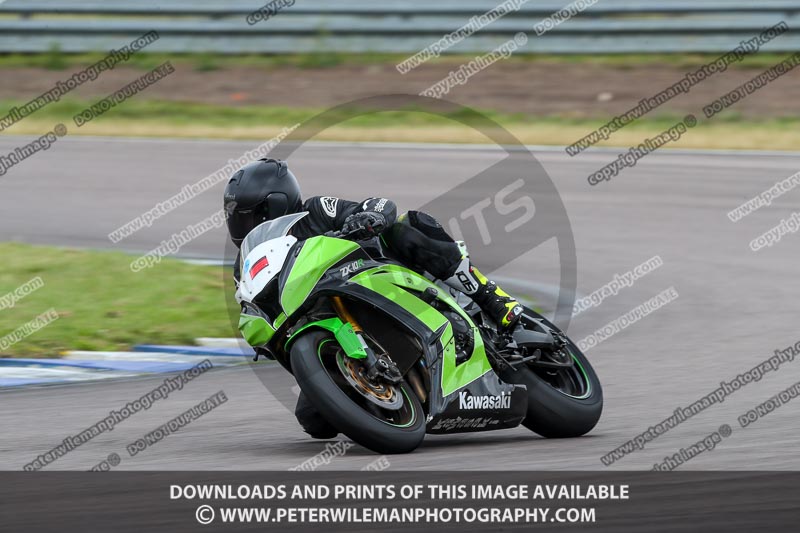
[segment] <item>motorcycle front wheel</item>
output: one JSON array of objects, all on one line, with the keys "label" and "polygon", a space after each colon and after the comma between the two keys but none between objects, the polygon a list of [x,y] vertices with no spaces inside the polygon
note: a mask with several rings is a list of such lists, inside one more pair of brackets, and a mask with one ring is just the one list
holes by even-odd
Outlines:
[{"label": "motorcycle front wheel", "polygon": [[410,453],[421,444],[425,435],[425,415],[419,399],[408,384],[403,381],[396,385],[372,382],[366,378],[361,361],[349,358],[331,334],[325,331],[311,331],[293,342],[290,356],[292,369],[299,386],[323,417],[338,430],[366,448],[382,454]]}]

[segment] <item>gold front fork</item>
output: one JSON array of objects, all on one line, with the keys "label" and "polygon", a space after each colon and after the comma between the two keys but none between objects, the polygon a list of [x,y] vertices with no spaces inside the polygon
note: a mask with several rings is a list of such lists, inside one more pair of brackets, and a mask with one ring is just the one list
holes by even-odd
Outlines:
[{"label": "gold front fork", "polygon": [[342,321],[351,325],[355,333],[358,334],[362,333],[363,331],[359,324],[346,308],[341,297],[337,296],[332,297],[333,306],[337,314]]},{"label": "gold front fork", "polygon": [[[367,343],[362,335],[363,330],[358,322],[346,308],[342,298],[338,296],[331,297],[334,309],[340,319],[345,323],[349,323],[359,340],[366,353],[366,357],[362,362],[365,366],[368,383],[373,383],[377,376],[382,375],[385,379],[389,379],[392,384],[399,383],[402,377],[394,364],[377,357],[374,351]],[[416,387],[421,390],[422,388],[419,382]],[[389,378],[385,378],[388,374]],[[422,397],[425,397],[424,392]]]}]

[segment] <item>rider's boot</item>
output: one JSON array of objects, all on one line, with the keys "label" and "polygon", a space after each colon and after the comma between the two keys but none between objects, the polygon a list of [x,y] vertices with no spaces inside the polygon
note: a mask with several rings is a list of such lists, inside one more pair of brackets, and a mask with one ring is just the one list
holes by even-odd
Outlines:
[{"label": "rider's boot", "polygon": [[312,437],[316,439],[333,439],[340,433],[328,422],[321,415],[301,390],[295,410],[295,415],[303,430]]},{"label": "rider's boot", "polygon": [[503,330],[510,331],[517,324],[523,311],[522,305],[514,298],[504,291],[493,281],[488,280],[478,269],[471,265],[468,253],[463,242],[459,241],[458,244],[462,251],[462,259],[454,275],[443,281],[448,285],[466,294]]}]

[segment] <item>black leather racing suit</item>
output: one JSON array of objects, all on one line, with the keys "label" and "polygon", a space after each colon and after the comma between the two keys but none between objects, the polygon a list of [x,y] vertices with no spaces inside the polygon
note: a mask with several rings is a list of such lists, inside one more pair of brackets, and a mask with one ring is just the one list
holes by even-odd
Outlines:
[{"label": "black leather racing suit", "polygon": [[[358,213],[371,212],[383,215],[386,222],[386,228],[382,235],[382,239],[394,256],[409,267],[419,271],[426,271],[440,279],[446,279],[451,276],[459,264],[462,255],[458,246],[435,219],[425,213],[417,211],[410,211],[398,217],[396,204],[389,199],[372,197],[360,202],[351,201],[329,196],[316,196],[304,201],[303,210],[310,213],[297,222],[290,232],[300,241],[329,232],[341,230],[347,218]],[[234,268],[234,275],[238,283],[240,270],[239,265],[240,258],[238,254]]]}]

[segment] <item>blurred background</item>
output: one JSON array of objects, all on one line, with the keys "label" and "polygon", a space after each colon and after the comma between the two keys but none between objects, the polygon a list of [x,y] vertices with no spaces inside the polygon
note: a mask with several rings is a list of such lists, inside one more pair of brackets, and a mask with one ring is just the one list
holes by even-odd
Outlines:
[{"label": "blurred background", "polygon": [[[492,115],[528,144],[570,144],[604,122],[654,94],[780,21],[787,22],[788,31],[762,46],[759,52],[732,64],[724,75],[712,76],[681,97],[673,99],[615,136],[614,146],[633,144],[649,133],[655,133],[800,49],[800,32],[796,29],[800,3],[790,0],[750,2],[743,0],[581,0],[588,7],[538,36],[533,27],[571,4],[559,1],[415,0],[370,2],[358,0],[276,0],[269,15],[247,19],[264,4],[251,1],[170,0],[166,1],[8,0],[0,4],[0,69],[0,97],[7,108],[49,89],[67,73],[89,65],[145,33],[156,30],[161,38],[92,83],[83,84],[58,103],[8,130],[17,133],[37,133],[54,119],[67,117],[169,59],[177,72],[101,119],[82,128],[78,134],[125,134],[193,137],[250,138],[264,136],[344,101],[387,93],[419,93],[479,55],[486,54],[523,31],[528,42],[465,83],[452,87],[446,98]],[[789,83],[761,90],[678,143],[678,147],[792,149],[797,143],[798,92]],[[325,138],[340,140],[473,141],[477,138],[423,115],[363,119],[324,134]],[[476,19],[492,21],[403,75],[396,65]],[[507,6],[504,16],[477,19],[501,5]]]}]

